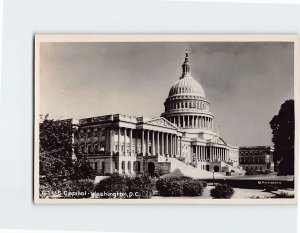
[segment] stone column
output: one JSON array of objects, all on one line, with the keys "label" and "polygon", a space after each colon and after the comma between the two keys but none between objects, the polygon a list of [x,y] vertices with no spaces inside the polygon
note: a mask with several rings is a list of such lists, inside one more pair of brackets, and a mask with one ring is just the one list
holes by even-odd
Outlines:
[{"label": "stone column", "polygon": [[147,134],[146,143],[146,154],[149,155],[149,130],[147,130]]},{"label": "stone column", "polygon": [[157,154],[160,155],[160,132],[157,132],[156,147]]},{"label": "stone column", "polygon": [[223,148],[220,148],[220,156],[219,157],[221,158],[219,158],[222,162],[222,157],[223,153],[222,155],[223,151]]},{"label": "stone column", "polygon": [[225,158],[225,150],[226,149],[222,148],[222,159],[224,162]]},{"label": "stone column", "polygon": [[173,147],[172,145],[173,154],[172,154],[174,158],[175,152],[175,135],[172,135],[172,141]]},{"label": "stone column", "polygon": [[177,116],[177,122],[178,122],[177,126],[180,127],[181,127],[180,116]]},{"label": "stone column", "polygon": [[179,136],[175,135],[175,152],[176,158],[178,155],[178,137]]},{"label": "stone column", "polygon": [[189,118],[189,114],[187,117],[187,128],[190,128]]},{"label": "stone column", "polygon": [[173,155],[173,136],[174,135],[170,134],[170,157],[174,156]]},{"label": "stone column", "polygon": [[130,152],[129,154],[131,157],[132,153],[132,130],[130,127],[129,131],[130,129],[129,133],[130,131]]},{"label": "stone column", "polygon": [[166,145],[165,143],[166,149],[166,154],[169,155],[169,147],[168,143],[169,145],[168,140],[168,133],[166,133]]},{"label": "stone column", "polygon": [[126,154],[126,148],[127,150],[126,141],[126,131],[127,131],[125,127],[124,128],[124,157]]},{"label": "stone column", "polygon": [[162,153],[163,157],[165,154],[165,150],[164,147],[165,149],[164,145],[165,141],[164,143],[165,139],[164,141],[165,134],[163,132],[162,135],[162,144],[161,142],[162,148]]},{"label": "stone column", "polygon": [[180,137],[180,150],[179,148],[180,152],[180,158],[182,155],[182,137]]},{"label": "stone column", "polygon": [[196,144],[195,148],[196,146],[196,159],[198,162],[198,146]]},{"label": "stone column", "polygon": [[200,160],[203,161],[203,154],[204,156],[203,151],[203,146],[200,146]]},{"label": "stone column", "polygon": [[199,145],[199,161],[201,161],[202,155],[202,147],[203,146]]},{"label": "stone column", "polygon": [[154,133],[156,132],[152,131],[152,144],[151,142],[152,147],[151,150],[152,148],[151,154],[154,155],[155,153],[155,138],[153,137],[155,137]]},{"label": "stone column", "polygon": [[214,160],[218,159],[217,158],[218,148],[216,146],[215,149]]},{"label": "stone column", "polygon": [[141,152],[144,157],[145,153],[145,149],[144,146],[145,148],[144,142],[145,134],[144,136],[145,132],[144,134],[144,129],[142,129],[141,144]]},{"label": "stone column", "polygon": [[185,122],[185,116],[182,116],[183,124],[183,129],[186,125]]},{"label": "stone column", "polygon": [[118,131],[118,151],[120,157],[121,154],[121,129],[119,126]]},{"label": "stone column", "polygon": [[177,135],[174,135],[174,152],[176,158],[177,155]]},{"label": "stone column", "polygon": [[109,129],[109,138],[110,148],[109,149],[111,157],[113,155],[114,145],[114,133],[112,129]]},{"label": "stone column", "polygon": [[192,122],[191,127],[194,128],[194,115],[192,115],[192,117],[191,122],[192,120],[191,124]]},{"label": "stone column", "polygon": [[138,132],[139,131],[135,130],[135,153],[137,156],[138,152]]}]

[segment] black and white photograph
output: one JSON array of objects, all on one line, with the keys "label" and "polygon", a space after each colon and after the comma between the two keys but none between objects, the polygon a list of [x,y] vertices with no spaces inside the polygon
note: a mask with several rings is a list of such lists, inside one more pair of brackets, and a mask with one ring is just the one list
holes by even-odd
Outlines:
[{"label": "black and white photograph", "polygon": [[35,35],[34,96],[34,203],[62,203],[192,204],[295,204],[297,193],[296,187],[298,154],[295,145],[295,114],[296,98],[295,85],[297,81],[295,69],[298,40],[297,36],[252,36],[148,35]]}]

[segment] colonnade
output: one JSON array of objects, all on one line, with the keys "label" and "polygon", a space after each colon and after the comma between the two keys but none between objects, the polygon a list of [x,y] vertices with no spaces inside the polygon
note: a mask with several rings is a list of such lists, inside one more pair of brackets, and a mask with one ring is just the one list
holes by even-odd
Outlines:
[{"label": "colonnade", "polygon": [[[179,109],[187,109],[185,108],[191,109],[195,108],[201,110],[208,110],[208,108],[209,104],[205,102],[196,100],[188,101],[189,100],[184,100],[180,99],[180,102],[174,103],[168,103],[166,106],[166,111],[174,110]],[[181,89],[179,89],[179,93],[181,93]],[[183,91],[182,93],[184,93]]]},{"label": "colonnade", "polygon": [[229,161],[229,149],[221,147],[216,147],[212,146],[208,147],[200,145],[196,145],[193,150],[195,154],[197,161]]},{"label": "colonnade", "polygon": [[[118,128],[118,151],[120,155],[131,155],[133,150],[133,143],[135,139],[135,154],[139,152],[143,155],[162,155],[175,156],[181,153],[182,142],[182,138],[176,134],[167,133],[153,130],[149,130],[143,129],[139,130],[128,128]],[[127,134],[129,132],[129,154],[126,150],[127,146],[126,142]],[[140,140],[141,146],[139,151],[137,150],[138,140]],[[121,140],[121,131],[123,131],[124,136]],[[122,150],[122,145],[124,142],[124,150]],[[133,134],[135,134],[135,138],[133,138]],[[123,138],[123,143],[121,142]]]},{"label": "colonnade", "polygon": [[182,116],[172,116],[167,118],[169,121],[177,125],[178,127],[183,128],[194,128],[213,129],[213,119],[210,117],[195,115],[186,115]]}]

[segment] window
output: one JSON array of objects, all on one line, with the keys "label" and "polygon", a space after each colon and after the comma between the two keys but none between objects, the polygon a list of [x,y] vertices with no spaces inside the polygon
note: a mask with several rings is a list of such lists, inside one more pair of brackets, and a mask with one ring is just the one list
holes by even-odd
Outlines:
[{"label": "window", "polygon": [[125,161],[122,161],[122,165],[121,166],[124,173],[125,171]]},{"label": "window", "polygon": [[132,162],[128,161],[128,172],[131,173],[131,163]]}]

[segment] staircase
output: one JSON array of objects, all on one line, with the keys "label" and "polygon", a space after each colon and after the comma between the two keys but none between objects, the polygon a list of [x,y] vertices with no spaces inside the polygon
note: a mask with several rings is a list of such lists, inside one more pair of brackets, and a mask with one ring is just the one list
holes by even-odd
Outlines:
[{"label": "staircase", "polygon": [[[194,167],[190,165],[184,163],[175,158],[168,158],[168,161],[171,162],[171,173],[175,171],[177,169],[181,171],[181,173],[185,175],[186,176],[198,179],[212,179],[213,177],[213,173],[205,170],[200,169],[199,167],[197,168]],[[214,175],[215,178],[222,178],[225,176],[216,172]]]}]

